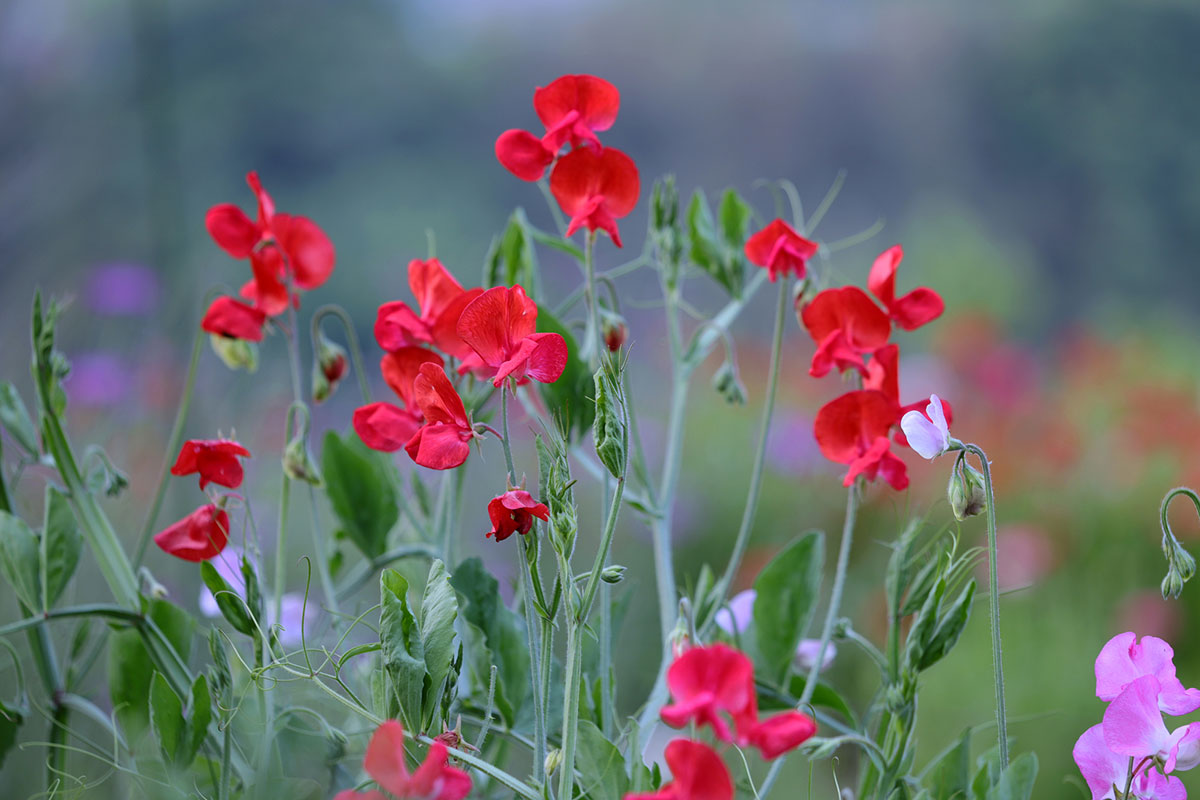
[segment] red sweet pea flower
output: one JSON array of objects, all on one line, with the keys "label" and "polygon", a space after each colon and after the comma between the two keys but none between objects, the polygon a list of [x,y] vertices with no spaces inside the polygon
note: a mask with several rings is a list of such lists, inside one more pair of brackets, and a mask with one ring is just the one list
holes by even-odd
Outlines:
[{"label": "red sweet pea flower", "polygon": [[416,464],[433,469],[450,469],[461,465],[469,455],[469,442],[475,435],[473,427],[466,414],[462,400],[439,365],[424,362],[420,367],[413,386],[415,402],[426,420],[404,447]]},{"label": "red sweet pea flower", "polygon": [[492,525],[492,530],[486,533],[486,537],[495,537],[495,541],[500,542],[515,533],[525,535],[532,529],[534,517],[548,521],[549,513],[547,506],[534,500],[529,492],[522,490],[511,490],[492,499],[488,505],[488,512]]},{"label": "red sweet pea flower", "polygon": [[201,322],[201,329],[208,333],[234,339],[241,339],[256,342],[263,340],[263,327],[267,316],[264,311],[240,302],[231,297],[223,296],[213,301]]},{"label": "red sweet pea flower", "polygon": [[595,132],[609,129],[616,119],[619,108],[619,92],[612,83],[591,75],[564,75],[546,86],[536,89],[534,96],[534,109],[547,130],[542,142],[547,149],[555,154],[568,140],[575,148],[586,142],[597,149],[602,146]]},{"label": "red sweet pea flower", "polygon": [[907,488],[908,480],[904,462],[891,453],[888,438],[889,431],[899,420],[898,405],[882,391],[870,389],[849,392],[828,403],[819,410],[814,425],[815,438],[823,454],[832,461],[850,465],[843,482],[845,486],[850,486],[858,475],[863,473],[870,481],[881,476],[896,490]]},{"label": "red sweet pea flower", "polygon": [[493,386],[499,387],[510,375],[520,386],[531,378],[543,383],[552,383],[560,377],[567,363],[568,352],[565,340],[558,333],[536,333],[537,306],[519,284],[510,288],[501,286],[488,289],[464,308],[457,322],[458,336],[475,351],[464,360],[459,372],[474,371],[481,376],[493,378]]},{"label": "red sweet pea flower", "polygon": [[402,401],[402,407],[385,402],[377,402],[358,408],[354,413],[352,420],[353,427],[365,444],[372,449],[391,453],[406,445],[421,427],[424,418],[416,402],[414,384],[421,366],[429,362],[440,368],[444,363],[437,354],[425,348],[415,347],[402,347],[381,358],[381,369],[385,381]]},{"label": "red sweet pea flower", "polygon": [[188,440],[183,445],[176,462],[171,468],[171,474],[179,476],[195,473],[200,473],[199,487],[202,491],[209,483],[214,483],[234,490],[241,485],[243,478],[243,468],[237,457],[250,457],[250,452],[236,441],[228,440]]},{"label": "red sweet pea flower", "polygon": [[679,728],[691,722],[711,725],[716,736],[723,741],[733,741],[733,734],[720,712],[728,713],[740,729],[756,717],[757,711],[752,661],[735,648],[719,644],[689,649],[677,658],[669,669],[667,679],[668,685],[675,703],[662,707],[661,716],[666,724]]},{"label": "red sweet pea flower", "polygon": [[734,792],[732,779],[720,756],[711,748],[702,742],[685,739],[675,739],[668,744],[664,753],[673,780],[665,784],[656,792],[626,794],[623,800],[733,800]]},{"label": "red sweet pea flower", "polygon": [[898,244],[881,253],[874,263],[868,277],[868,288],[886,307],[890,316],[904,330],[913,330],[933,320],[944,311],[944,301],[934,290],[924,287],[918,288],[899,298],[895,297],[895,273],[903,257],[903,250]]},{"label": "red sweet pea flower", "polygon": [[187,516],[155,535],[154,541],[162,550],[181,559],[193,562],[201,562],[212,558],[221,553],[227,544],[230,527],[228,513],[212,503],[200,507]]},{"label": "red sweet pea flower", "polygon": [[517,129],[510,129],[500,135],[495,144],[495,153],[499,162],[514,175],[522,180],[532,182],[540,180],[543,176],[547,167],[554,161],[557,151],[549,149],[538,137],[528,131]]},{"label": "red sweet pea flower", "polygon": [[[431,745],[425,760],[411,775],[405,765],[404,732],[400,722],[390,719],[381,724],[370,740],[364,759],[364,768],[383,790],[399,800],[461,800],[469,794],[473,783],[466,772],[447,765],[448,755],[446,746],[439,741]],[[335,800],[383,800],[383,795],[375,790],[363,793],[346,790],[336,795]]]},{"label": "red sweet pea flower", "polygon": [[810,368],[810,375],[823,378],[835,365],[841,372],[852,367],[865,376],[868,370],[863,355],[877,350],[887,343],[891,328],[888,318],[860,288],[851,286],[823,290],[800,311],[800,319],[818,346]]},{"label": "red sweet pea flower", "polygon": [[746,741],[759,749],[763,758],[770,760],[794,749],[815,734],[817,729],[816,724],[809,716],[797,711],[782,712],[762,722],[757,722],[746,730],[744,736]]},{"label": "red sweet pea flower", "polygon": [[259,243],[270,237],[270,225],[275,212],[272,199],[263,188],[256,172],[251,171],[247,176],[247,182],[255,193],[258,203],[257,222],[252,222],[239,207],[228,203],[219,204],[210,208],[206,215],[206,227],[217,244],[235,259],[244,259],[250,256]]},{"label": "red sweet pea flower", "polygon": [[466,291],[435,257],[426,261],[413,260],[408,265],[409,284],[416,298],[421,314],[416,314],[407,303],[396,301],[383,304],[379,308],[374,330],[377,341],[384,350],[393,351],[405,346],[431,344],[452,356],[461,358],[471,353],[471,349],[463,343],[456,330],[458,318],[464,308],[484,291],[480,288]]},{"label": "red sweet pea flower", "polygon": [[[926,409],[930,401],[928,397],[909,405],[900,405],[898,377],[898,367],[899,347],[894,344],[889,344],[876,351],[867,366],[866,376],[863,381],[863,389],[878,389],[890,398],[898,407],[898,413],[901,418],[909,411],[916,410],[927,416]],[[949,403],[942,400],[942,405],[948,426],[953,421],[952,409]],[[892,437],[897,444],[907,446],[907,439],[901,430],[897,430]]]},{"label": "red sweet pea flower", "polygon": [[747,239],[744,248],[747,259],[755,265],[767,268],[769,278],[773,283],[779,275],[793,273],[799,280],[805,277],[807,260],[814,256],[820,248],[818,244],[800,235],[791,226],[781,219],[776,219]]},{"label": "red sweet pea flower", "polygon": [[594,149],[585,147],[576,149],[559,159],[550,177],[550,188],[563,211],[571,217],[566,234],[569,238],[582,226],[594,231],[600,229],[608,233],[616,246],[622,247],[616,219],[628,215],[637,204],[640,188],[638,171],[634,161],[622,152],[612,148]]}]

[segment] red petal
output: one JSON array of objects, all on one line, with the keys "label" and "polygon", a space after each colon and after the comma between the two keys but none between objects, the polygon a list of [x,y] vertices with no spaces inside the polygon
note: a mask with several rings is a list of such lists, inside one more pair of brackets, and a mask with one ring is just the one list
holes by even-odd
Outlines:
[{"label": "red petal", "polygon": [[818,411],[814,424],[814,434],[820,450],[831,461],[849,464],[869,449],[879,437],[886,437],[890,428],[898,421],[898,405],[879,390],[859,390],[846,393],[828,403]]},{"label": "red petal", "polygon": [[251,171],[247,176],[247,183],[255,194],[258,206],[258,218],[259,226],[264,229],[269,226],[275,213],[275,207],[272,199],[262,186],[256,171]]},{"label": "red petal", "polygon": [[[863,384],[863,388],[880,390],[894,402],[899,404],[898,380],[898,363],[899,347],[893,343],[877,349],[867,367],[867,371]],[[900,409],[901,417],[906,409]]]},{"label": "red petal", "polygon": [[845,333],[841,328],[832,330],[820,343],[814,354],[809,373],[814,378],[824,377],[835,365],[840,372],[853,368],[863,375],[867,375],[867,367],[860,352],[849,344]]},{"label": "red petal", "polygon": [[400,398],[406,407],[410,409],[414,408],[414,398],[413,385],[422,363],[433,363],[440,367],[444,364],[442,358],[432,351],[421,347],[402,347],[383,356],[381,362],[381,372],[386,383]]},{"label": "red petal", "polygon": [[[578,112],[579,123],[592,131],[601,131],[609,129],[617,117],[620,101],[619,92],[612,83],[591,75],[564,75],[545,87],[538,88],[534,95],[534,108],[539,118],[547,129],[555,127],[572,111]],[[578,145],[578,140],[572,143]]]},{"label": "red petal", "polygon": [[555,159],[555,151],[547,148],[540,139],[527,131],[516,129],[512,129],[501,134],[495,144],[495,154],[500,163],[515,176],[526,181],[536,181],[542,178],[546,169]]},{"label": "red petal", "polygon": [[210,504],[198,508],[187,516],[155,535],[154,541],[162,550],[181,559],[193,562],[201,562],[212,558],[219,554],[226,546],[230,528],[227,512],[214,505]]},{"label": "red petal", "polygon": [[752,264],[768,268],[770,280],[774,281],[778,275],[792,273],[801,279],[805,274],[807,260],[816,254],[819,248],[818,244],[800,235],[785,221],[777,218],[747,239],[744,249],[747,258]]},{"label": "red petal", "polygon": [[414,401],[429,422],[449,424],[469,433],[470,427],[462,400],[447,377],[442,367],[428,362],[420,365],[417,376],[414,380]]},{"label": "red petal", "polygon": [[488,289],[464,308],[457,323],[456,330],[461,339],[473,348],[487,365],[497,367],[512,356],[521,340],[534,333],[536,329],[537,305],[527,297],[522,287],[518,285],[511,288],[501,286]]},{"label": "red petal", "polygon": [[352,418],[352,425],[360,438],[370,449],[386,452],[394,452],[404,446],[421,427],[421,420],[414,412],[383,402],[377,402],[356,409]]},{"label": "red petal", "polygon": [[892,315],[900,327],[906,330],[914,330],[940,316],[944,310],[944,302],[938,293],[929,288],[920,287],[897,299],[892,308]]},{"label": "red petal", "polygon": [[903,257],[903,251],[900,245],[894,245],[886,250],[876,258],[870,271],[867,284],[868,288],[886,307],[891,308],[894,300],[894,283],[895,273]]},{"label": "red petal", "polygon": [[664,754],[673,777],[674,797],[684,800],[732,800],[734,796],[732,780],[727,768],[718,754],[708,746],[700,742],[684,739],[675,739],[668,744]]},{"label": "red petal", "polygon": [[821,344],[833,330],[845,331],[847,344],[863,353],[872,352],[884,346],[890,337],[891,326],[887,315],[862,290],[852,286],[823,290],[801,310],[800,320],[815,341]]},{"label": "red petal", "polygon": [[279,249],[271,244],[256,251],[251,257],[251,265],[255,280],[241,288],[241,294],[270,316],[276,316],[285,312],[288,307],[288,293],[286,285],[283,281],[284,273],[283,257]]},{"label": "red petal", "polygon": [[206,214],[206,227],[215,242],[233,258],[243,259],[249,256],[261,238],[262,230],[247,217],[243,211],[233,204],[224,203],[211,207]]},{"label": "red petal", "polygon": [[379,307],[373,333],[378,343],[384,350],[393,351],[406,346],[426,343],[430,341],[428,327],[408,305],[401,301],[391,301],[383,304]]},{"label": "red petal", "polygon": [[418,465],[440,470],[456,468],[465,462],[470,452],[469,444],[463,440],[460,427],[444,424],[427,424],[417,431],[405,447],[407,453]]},{"label": "red petal", "polygon": [[458,282],[443,266],[437,258],[424,261],[415,259],[408,264],[409,285],[415,296],[421,311],[421,319],[427,323],[434,319],[463,293],[463,288]]},{"label": "red petal", "polygon": [[295,283],[298,288],[308,290],[319,287],[328,279],[334,268],[336,259],[334,246],[325,233],[313,222],[305,217],[279,213],[274,216],[271,226],[280,248],[286,253]]},{"label": "red petal", "polygon": [[409,781],[409,776],[405,767],[404,732],[400,722],[393,720],[388,720],[381,724],[372,736],[364,757],[364,767],[370,776],[386,791],[398,796],[408,796],[407,790]]},{"label": "red petal", "polygon": [[814,721],[805,714],[796,711],[792,711],[776,715],[756,725],[749,733],[749,742],[759,748],[764,759],[770,760],[794,749],[816,733],[817,727]]},{"label": "red petal", "polygon": [[264,312],[225,295],[213,301],[201,322],[201,328],[206,332],[227,337],[257,342],[262,340],[266,316]]},{"label": "red petal", "polygon": [[[612,218],[625,217],[636,206],[640,190],[640,181],[636,165],[626,154],[613,148],[605,148],[598,151],[592,148],[578,148],[559,159],[552,172],[550,182],[551,191],[566,214],[574,218],[582,212],[591,215],[599,206]],[[598,205],[595,201],[597,197],[602,198]]]},{"label": "red petal", "polygon": [[463,359],[476,353],[458,334],[457,325],[463,311],[468,305],[484,293],[484,288],[478,287],[462,292],[443,308],[429,329],[434,346],[452,357]]}]

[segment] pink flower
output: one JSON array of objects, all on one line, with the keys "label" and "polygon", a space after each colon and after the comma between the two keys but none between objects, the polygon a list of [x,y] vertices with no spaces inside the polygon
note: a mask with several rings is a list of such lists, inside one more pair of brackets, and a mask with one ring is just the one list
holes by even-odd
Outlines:
[{"label": "pink flower", "polygon": [[488,503],[488,512],[493,528],[484,536],[495,537],[496,542],[502,541],[515,533],[525,535],[532,529],[534,517],[548,521],[549,515],[548,507],[544,504],[537,502],[527,490],[511,490],[494,498]]},{"label": "pink flower", "polygon": [[1175,716],[1187,714],[1200,708],[1200,689],[1186,689],[1176,676],[1172,647],[1164,640],[1151,636],[1144,636],[1139,644],[1135,632],[1126,632],[1113,637],[1104,645],[1095,662],[1096,694],[1101,700],[1113,701],[1129,686],[1143,676],[1154,676],[1159,688],[1156,696],[1158,707],[1162,712]]},{"label": "pink flower", "polygon": [[1148,674],[1135,679],[1113,700],[1105,712],[1102,724],[1105,745],[1116,754],[1137,760],[1152,756],[1161,761],[1164,775],[1177,769],[1185,770],[1200,764],[1200,723],[1192,723],[1168,732],[1159,709],[1161,686],[1156,676]]},{"label": "pink flower", "polygon": [[[1123,789],[1128,778],[1129,758],[1113,752],[1106,743],[1103,725],[1095,725],[1084,732],[1074,746],[1073,757],[1091,791],[1093,800],[1112,800],[1112,787],[1115,785]],[[1163,776],[1148,763],[1134,778],[1131,789],[1139,800],[1186,800],[1186,792],[1181,781],[1173,776]]]}]

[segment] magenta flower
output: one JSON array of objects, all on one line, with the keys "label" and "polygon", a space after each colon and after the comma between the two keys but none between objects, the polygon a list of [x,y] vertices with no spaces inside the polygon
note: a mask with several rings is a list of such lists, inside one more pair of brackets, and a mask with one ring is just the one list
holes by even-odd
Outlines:
[{"label": "magenta flower", "polygon": [[1158,707],[1162,712],[1175,716],[1187,714],[1200,708],[1200,689],[1185,688],[1176,676],[1172,647],[1164,640],[1151,636],[1144,636],[1139,644],[1135,633],[1127,632],[1115,636],[1105,644],[1095,662],[1096,694],[1103,701],[1113,701],[1131,684],[1140,677],[1153,675],[1159,684]]},{"label": "magenta flower", "polygon": [[1143,675],[1132,682],[1114,699],[1105,712],[1102,725],[1105,744],[1115,753],[1126,758],[1134,758],[1136,763],[1151,756],[1162,763],[1162,771],[1165,775],[1177,769],[1186,770],[1200,764],[1200,723],[1194,723],[1169,731],[1164,723],[1159,706],[1162,687],[1155,675]]},{"label": "magenta flower", "polygon": [[[1114,785],[1124,790],[1128,777],[1129,759],[1110,750],[1105,741],[1104,725],[1095,725],[1087,730],[1078,740],[1073,750],[1073,757],[1092,793],[1092,800],[1112,800]],[[1186,800],[1186,793],[1183,783],[1176,777],[1163,775],[1153,768],[1153,763],[1143,765],[1133,780],[1131,790],[1135,796],[1144,800]]]}]

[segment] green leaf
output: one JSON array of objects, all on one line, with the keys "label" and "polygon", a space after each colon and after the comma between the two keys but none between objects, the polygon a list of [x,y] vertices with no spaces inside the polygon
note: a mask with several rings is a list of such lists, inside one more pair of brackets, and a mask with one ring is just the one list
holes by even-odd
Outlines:
[{"label": "green leaf", "polygon": [[590,800],[622,800],[629,788],[624,759],[619,749],[607,739],[593,723],[587,720],[580,720],[578,734],[575,766],[579,773],[584,796]]},{"label": "green leaf", "polygon": [[42,608],[42,596],[39,563],[39,543],[37,535],[19,518],[7,512],[0,511],[0,568],[22,604],[30,610]]},{"label": "green leaf", "polygon": [[738,194],[734,189],[729,188],[723,194],[718,213],[722,237],[729,248],[734,249],[741,249],[744,245],[752,215],[752,211],[750,207]]},{"label": "green leaf", "polygon": [[824,560],[824,534],[819,531],[810,531],[801,536],[771,560],[755,581],[756,596],[753,611],[756,646],[764,668],[764,674],[778,685],[782,683],[791,665],[797,648],[812,618],[819,592]]},{"label": "green leaf", "polygon": [[580,358],[578,345],[570,330],[565,326],[544,307],[538,311],[537,331],[559,333],[567,343],[568,355],[566,367],[558,380],[552,383],[539,385],[546,406],[560,419],[560,425],[570,439],[586,434],[593,423],[596,405],[592,399],[594,388],[592,373]]},{"label": "green leaf", "polygon": [[986,800],[1030,800],[1038,769],[1038,761],[1035,753],[1027,752],[1016,757],[1003,772],[996,783],[986,794]]},{"label": "green leaf", "polygon": [[392,685],[404,725],[410,730],[417,730],[421,724],[422,693],[426,672],[423,643],[420,629],[407,601],[408,581],[398,572],[389,568],[381,574],[381,600],[380,639],[385,668]]},{"label": "green leaf", "polygon": [[2,382],[0,386],[0,427],[4,428],[28,455],[37,458],[39,451],[36,430],[27,409],[13,384],[9,382]]},{"label": "green leaf", "polygon": [[[146,649],[139,632],[133,627],[113,632],[109,639],[108,670],[110,695],[115,712],[131,743],[142,736],[149,724],[148,697],[147,689],[155,673],[150,656]],[[147,603],[147,615],[160,629],[184,662],[188,663],[196,622],[185,612],[166,600],[154,599]]]},{"label": "green leaf", "polygon": [[5,708],[0,702],[0,768],[2,768],[8,751],[12,749],[16,742],[18,730],[23,720],[23,716]]},{"label": "green leaf", "polygon": [[725,288],[732,297],[739,298],[742,293],[745,274],[745,261],[742,250],[751,210],[731,188],[724,194],[719,208],[720,228],[714,219],[706,198],[702,191],[698,190],[692,196],[687,213],[689,256],[692,262]]},{"label": "green leaf", "polygon": [[445,566],[441,560],[435,559],[430,568],[421,605],[421,636],[423,644],[425,668],[429,676],[429,690],[423,702],[423,717],[428,728],[432,724],[434,712],[441,702],[444,686],[456,655],[454,623],[458,615],[458,605],[457,596],[449,581]]},{"label": "green leaf", "polygon": [[[828,685],[819,682],[810,701],[813,706],[827,708],[835,711],[842,715],[854,723],[857,719],[847,702],[838,692]],[[802,696],[807,682],[805,675],[794,675],[790,680],[788,686],[788,693],[790,697],[785,703],[763,694],[763,710],[783,709],[795,707],[795,701]]]},{"label": "green leaf", "polygon": [[185,737],[183,741],[185,748],[180,762],[180,766],[187,766],[191,764],[203,744],[212,716],[212,701],[206,678],[201,674],[196,677],[189,694]]},{"label": "green leaf", "polygon": [[944,754],[928,768],[928,779],[924,782],[929,786],[933,800],[966,800],[970,785],[970,745],[971,729],[967,728],[963,732],[958,741]]},{"label": "green leaf", "polygon": [[553,248],[571,256],[581,263],[585,261],[585,256],[582,250],[568,241],[561,238],[556,235],[545,232],[530,226],[529,232],[533,239],[540,244]]},{"label": "green leaf", "polygon": [[151,727],[159,743],[160,752],[165,763],[176,764],[185,748],[184,741],[186,728],[183,716],[183,708],[181,700],[161,673],[155,672],[150,684],[149,699],[150,721]]},{"label": "green leaf", "polygon": [[326,491],[334,511],[349,538],[369,560],[381,555],[386,551],[388,533],[398,520],[399,508],[395,489],[386,471],[386,465],[352,433],[344,439],[331,430],[324,438],[321,469],[326,481]]},{"label": "green leaf", "polygon": [[523,209],[517,208],[513,213],[503,233],[493,241],[485,260],[484,287],[521,284],[530,297],[537,298],[537,262],[530,225]]},{"label": "green leaf", "polygon": [[48,610],[54,606],[77,568],[82,548],[82,537],[72,509],[66,495],[52,486],[46,486],[45,517],[41,540],[42,579],[45,596],[44,608]]},{"label": "green leaf", "polygon": [[239,632],[248,636],[254,636],[256,632],[255,622],[243,600],[224,579],[210,561],[203,561],[200,566],[202,581],[212,594],[223,617]]},{"label": "green leaf", "polygon": [[918,669],[925,657],[925,650],[932,637],[938,618],[938,613],[946,588],[946,581],[939,577],[928,594],[909,631],[905,645],[905,662],[914,669]]},{"label": "green leaf", "polygon": [[972,579],[942,616],[928,643],[924,646],[918,669],[926,670],[948,653],[958,641],[967,623],[976,588],[976,581]]}]

